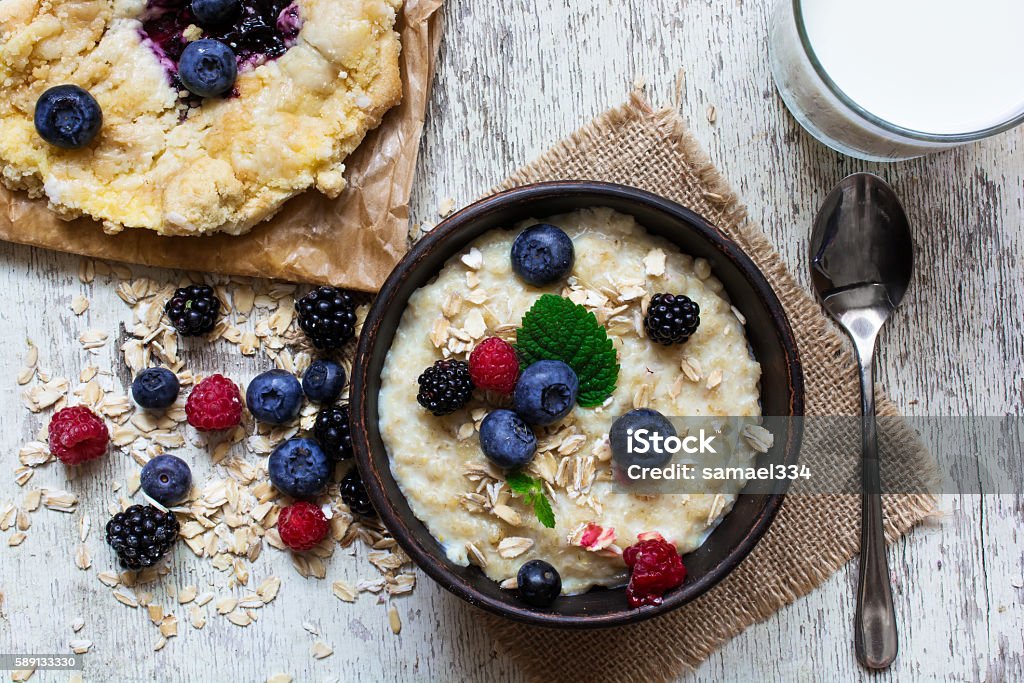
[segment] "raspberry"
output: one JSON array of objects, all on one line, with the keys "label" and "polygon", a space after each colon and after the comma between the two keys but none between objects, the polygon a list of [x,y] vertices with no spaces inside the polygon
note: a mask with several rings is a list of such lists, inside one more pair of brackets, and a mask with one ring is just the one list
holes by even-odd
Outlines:
[{"label": "raspberry", "polygon": [[641,534],[641,540],[623,550],[623,559],[632,572],[626,592],[631,607],[639,607],[643,605],[660,605],[665,592],[682,584],[687,572],[674,545],[655,533]]},{"label": "raspberry", "polygon": [[514,348],[508,343],[498,337],[490,337],[479,343],[471,354],[469,360],[470,376],[475,386],[485,390],[492,390],[504,395],[509,395],[513,392],[519,372],[519,362]]},{"label": "raspberry", "polygon": [[277,527],[281,540],[286,546],[295,551],[305,551],[314,547],[326,537],[329,531],[329,522],[319,506],[306,501],[299,501],[281,510],[277,522]]},{"label": "raspberry", "polygon": [[188,423],[200,431],[208,431],[223,430],[236,426],[240,423],[242,411],[242,402],[238,387],[229,379],[219,374],[215,374],[203,380],[193,388],[187,399],[185,408]]},{"label": "raspberry", "polygon": [[48,435],[50,452],[67,465],[75,465],[98,458],[106,452],[109,440],[109,431],[103,420],[85,406],[74,406],[62,409],[53,415],[49,424]]}]

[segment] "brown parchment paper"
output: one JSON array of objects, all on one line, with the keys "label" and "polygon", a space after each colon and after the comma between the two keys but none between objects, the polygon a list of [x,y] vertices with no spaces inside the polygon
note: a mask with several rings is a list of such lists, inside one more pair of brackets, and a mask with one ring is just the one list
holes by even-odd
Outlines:
[{"label": "brown parchment paper", "polygon": [[94,257],[155,266],[336,285],[363,291],[376,291],[407,248],[408,201],[441,32],[440,0],[406,0],[397,25],[401,38],[402,102],[386,114],[379,128],[369,132],[361,145],[346,163],[347,188],[333,201],[313,189],[288,201],[279,213],[243,236],[163,237],[145,229],[127,229],[118,235],[108,235],[89,217],[66,222],[48,209],[46,202],[0,186],[0,239]]}]

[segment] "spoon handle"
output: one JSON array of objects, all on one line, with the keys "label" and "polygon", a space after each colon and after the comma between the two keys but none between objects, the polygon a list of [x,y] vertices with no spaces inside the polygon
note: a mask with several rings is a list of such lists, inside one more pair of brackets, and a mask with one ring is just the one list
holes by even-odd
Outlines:
[{"label": "spoon handle", "polygon": [[857,344],[862,397],[862,504],[861,549],[855,622],[855,647],[858,660],[863,666],[872,669],[885,669],[895,660],[898,648],[897,628],[886,553],[883,519],[875,408],[873,363],[874,339],[869,344]]}]

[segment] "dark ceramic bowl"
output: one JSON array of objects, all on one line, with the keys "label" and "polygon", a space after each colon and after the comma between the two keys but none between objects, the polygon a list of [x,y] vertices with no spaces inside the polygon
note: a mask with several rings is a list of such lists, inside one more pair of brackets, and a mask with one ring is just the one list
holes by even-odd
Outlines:
[{"label": "dark ceramic bowl", "polygon": [[[548,610],[530,609],[516,597],[515,591],[503,590],[474,566],[462,567],[449,561],[440,545],[413,514],[391,473],[388,457],[378,429],[378,398],[381,370],[408,299],[415,290],[431,281],[447,260],[489,230],[509,228],[526,219],[544,217],[587,207],[604,206],[632,216],[651,233],[664,237],[686,253],[708,259],[732,301],[746,319],[746,332],[754,354],[762,366],[761,399],[764,416],[798,416],[803,414],[802,372],[795,340],[781,304],[759,270],[740,249],[700,216],[666,199],[633,188],[594,182],[551,182],[522,187],[483,199],[444,220],[404,257],[382,287],[365,320],[354,364],[351,392],[353,435],[356,459],[370,497],[385,524],[412,559],[438,583],[470,603],[509,618],[540,625],[581,628],[604,627],[639,621],[671,610],[703,594],[732,571],[752,549],[770,525],[783,500],[783,493],[745,493],[700,548],[683,557],[689,575],[682,586],[668,593],[661,605],[635,609],[628,606],[624,589],[595,589],[581,595],[559,598]],[[758,465],[773,463],[796,464],[799,447],[799,429],[790,428],[776,441],[772,451],[758,458]]]}]

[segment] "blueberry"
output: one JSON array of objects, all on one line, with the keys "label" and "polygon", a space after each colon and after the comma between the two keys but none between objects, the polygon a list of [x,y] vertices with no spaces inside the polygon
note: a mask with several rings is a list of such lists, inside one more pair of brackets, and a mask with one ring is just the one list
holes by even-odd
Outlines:
[{"label": "blueberry", "polygon": [[199,26],[206,28],[216,28],[231,24],[239,16],[241,9],[241,0],[192,0],[191,5],[192,12]]},{"label": "blueberry", "polygon": [[187,496],[192,484],[192,476],[188,464],[183,460],[175,456],[166,454],[154,457],[143,467],[140,478],[141,486],[146,495],[165,506],[169,506],[179,502]]},{"label": "blueberry", "polygon": [[340,395],[346,380],[346,374],[344,368],[335,361],[324,359],[313,361],[302,377],[302,388],[308,398],[313,402],[325,404],[334,402]]},{"label": "blueberry", "polygon": [[287,423],[297,417],[301,408],[303,395],[301,386],[297,378],[289,372],[281,369],[273,369],[256,376],[248,385],[246,393],[246,403],[251,413],[261,422],[277,425]]},{"label": "blueberry", "polygon": [[188,44],[181,55],[178,67],[178,75],[183,85],[192,93],[201,97],[213,97],[226,94],[233,88],[237,74],[237,66],[235,54],[226,44],[210,39],[200,39]]},{"label": "blueberry", "polygon": [[292,438],[276,447],[271,454],[268,461],[268,468],[271,481],[279,491],[294,498],[313,498],[325,488],[331,475],[333,467],[332,462],[316,442],[310,439],[297,437]]},{"label": "blueberry", "polygon": [[48,89],[37,100],[34,113],[34,122],[37,132],[47,142],[62,149],[79,149],[88,145],[99,133],[102,123],[102,112],[98,103],[92,95],[80,87],[73,85],[58,85]]},{"label": "blueberry", "polygon": [[[644,467],[660,467],[668,463],[673,456],[666,448],[655,449],[650,440],[650,435],[657,434],[664,438],[673,437],[678,434],[670,421],[658,411],[646,408],[633,410],[615,420],[609,432],[609,440],[613,458],[616,464],[623,468],[633,465]],[[629,447],[630,434],[644,429],[651,433],[643,438],[648,442],[646,453],[635,452],[644,445],[634,440],[633,453]]]},{"label": "blueberry", "polygon": [[523,467],[532,460],[537,446],[537,439],[532,429],[513,410],[499,409],[491,412],[484,418],[480,426],[480,443],[485,456],[501,468],[511,469]]},{"label": "blueberry", "polygon": [[148,368],[140,373],[132,383],[131,392],[136,403],[142,408],[152,410],[163,410],[171,406],[178,399],[180,384],[176,374],[165,368]]},{"label": "blueberry", "polygon": [[530,365],[522,373],[516,385],[513,398],[515,410],[523,420],[532,425],[549,425],[563,418],[571,412],[577,399],[579,384],[576,374],[568,365],[561,361],[549,360],[541,360]]},{"label": "blueberry", "polygon": [[559,573],[552,565],[543,560],[535,559],[524,563],[520,568],[517,575],[518,593],[520,599],[532,606],[539,607],[548,607],[561,594],[562,582]]},{"label": "blueberry", "polygon": [[526,229],[515,238],[511,250],[512,267],[518,276],[531,285],[542,286],[555,282],[567,276],[572,269],[574,262],[574,249],[573,242],[563,230],[551,224],[537,224]]}]

